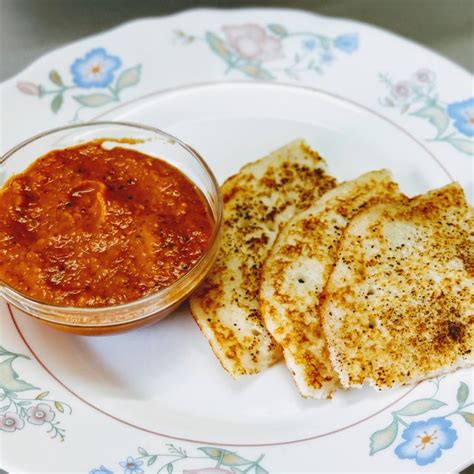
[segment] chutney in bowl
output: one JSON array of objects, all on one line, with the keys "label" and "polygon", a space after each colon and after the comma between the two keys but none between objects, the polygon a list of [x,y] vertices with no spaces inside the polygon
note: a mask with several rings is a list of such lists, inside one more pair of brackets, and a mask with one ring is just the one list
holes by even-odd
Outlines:
[{"label": "chutney in bowl", "polygon": [[2,293],[9,302],[30,314],[56,327],[85,334],[107,333],[131,328],[164,317],[189,295],[209,270],[217,251],[222,205],[217,182],[202,158],[191,148],[165,132],[139,125],[110,122],[97,122],[55,129],[25,142],[3,156],[0,167],[7,179],[0,191],[0,281]]}]

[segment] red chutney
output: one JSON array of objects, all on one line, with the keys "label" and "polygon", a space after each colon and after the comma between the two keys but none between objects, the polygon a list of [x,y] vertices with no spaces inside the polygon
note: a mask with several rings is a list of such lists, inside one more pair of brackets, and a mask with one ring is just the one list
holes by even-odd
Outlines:
[{"label": "red chutney", "polygon": [[24,172],[13,177],[0,192],[0,279],[13,288],[37,300],[66,306],[95,307],[125,303],[139,298],[168,286],[189,270],[206,250],[214,225],[204,198],[196,186],[180,171],[163,161],[124,147],[103,148],[101,140],[50,152],[37,160]]}]

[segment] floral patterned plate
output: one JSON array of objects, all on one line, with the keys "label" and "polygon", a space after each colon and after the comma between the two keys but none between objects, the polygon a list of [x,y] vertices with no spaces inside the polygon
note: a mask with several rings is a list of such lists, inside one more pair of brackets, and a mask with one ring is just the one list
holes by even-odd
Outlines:
[{"label": "floral patterned plate", "polygon": [[[154,125],[176,134],[197,148],[207,159],[221,180],[240,166],[297,136],[306,137],[327,159],[332,172],[343,180],[371,168],[390,167],[406,192],[413,194],[457,179],[472,199],[474,128],[474,105],[470,76],[465,71],[421,47],[367,25],[290,10],[256,9],[230,11],[194,10],[169,17],[137,21],[71,45],[47,55],[1,86],[2,114],[2,151],[31,135],[54,126],[97,118],[128,120]],[[161,323],[127,334],[100,338],[74,337],[45,328],[1,301],[0,310],[0,468],[13,472],[168,473],[179,472],[208,474],[337,471],[382,472],[457,471],[472,461],[473,371],[465,370],[415,386],[378,393],[367,389],[339,394],[331,401],[301,400],[281,363],[257,377],[233,381],[221,369],[192,321],[186,305]]]}]

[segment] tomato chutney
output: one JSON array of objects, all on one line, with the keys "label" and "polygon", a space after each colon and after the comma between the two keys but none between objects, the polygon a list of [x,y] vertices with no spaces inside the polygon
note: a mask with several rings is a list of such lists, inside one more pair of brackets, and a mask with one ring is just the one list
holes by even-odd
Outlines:
[{"label": "tomato chutney", "polygon": [[97,307],[121,304],[135,300],[167,287],[190,270],[206,251],[214,225],[207,202],[198,187],[180,171],[168,163],[122,145],[106,148],[103,140],[96,140],[81,145],[52,151],[39,158],[25,171],[12,177],[0,191],[0,279],[9,286],[29,297],[42,302],[64,306],[85,307]]}]

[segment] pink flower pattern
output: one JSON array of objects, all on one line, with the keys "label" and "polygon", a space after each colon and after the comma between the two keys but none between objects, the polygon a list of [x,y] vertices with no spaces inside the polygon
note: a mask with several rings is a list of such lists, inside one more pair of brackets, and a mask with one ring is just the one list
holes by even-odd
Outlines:
[{"label": "pink flower pattern", "polygon": [[417,71],[416,71],[413,77],[415,81],[424,85],[432,84],[435,80],[435,76],[434,72],[426,68],[424,68]]},{"label": "pink flower pattern", "polygon": [[50,407],[43,403],[31,407],[27,410],[28,422],[37,425],[41,425],[46,422],[50,422],[54,419],[55,415],[54,411],[52,411]]},{"label": "pink flower pattern", "polygon": [[[73,413],[70,405],[62,401],[47,398],[50,392],[45,391],[27,396],[25,392],[42,390],[20,378],[19,374],[15,370],[15,361],[19,358],[30,360],[28,356],[10,351],[0,345],[0,362],[3,366],[0,391],[0,431],[11,433],[12,437],[16,431],[29,427],[34,429],[32,425],[45,425],[46,430],[52,439],[58,438],[62,442],[65,438],[65,429],[59,426],[61,422],[56,420],[58,413]],[[21,391],[21,397],[16,393]]]},{"label": "pink flower pattern", "polygon": [[24,420],[19,417],[16,413],[8,412],[3,415],[0,415],[0,430],[7,432],[13,432],[22,429],[24,426]]},{"label": "pink flower pattern", "polygon": [[412,94],[412,85],[407,81],[400,81],[394,85],[391,92],[392,96],[398,100],[402,100],[400,101],[407,100]]},{"label": "pink flower pattern", "polygon": [[245,59],[260,62],[264,62],[276,60],[284,57],[281,42],[278,38],[268,35],[264,28],[256,24],[249,23],[238,26],[225,26],[222,28],[226,36],[228,43],[238,56]]}]

